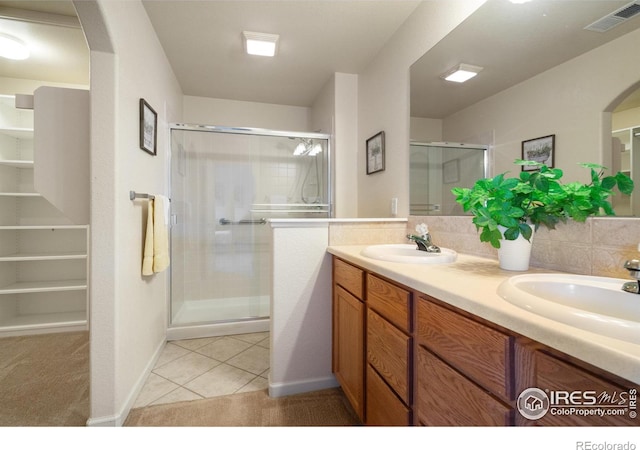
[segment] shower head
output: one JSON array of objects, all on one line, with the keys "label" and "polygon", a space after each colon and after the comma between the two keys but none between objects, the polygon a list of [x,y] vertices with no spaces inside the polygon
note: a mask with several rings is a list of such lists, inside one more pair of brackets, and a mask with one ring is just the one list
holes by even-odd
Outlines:
[{"label": "shower head", "polygon": [[312,139],[304,138],[299,138],[300,141],[294,150],[294,156],[304,156],[308,155],[310,156],[314,156],[321,152],[323,147],[318,143],[314,143]]}]

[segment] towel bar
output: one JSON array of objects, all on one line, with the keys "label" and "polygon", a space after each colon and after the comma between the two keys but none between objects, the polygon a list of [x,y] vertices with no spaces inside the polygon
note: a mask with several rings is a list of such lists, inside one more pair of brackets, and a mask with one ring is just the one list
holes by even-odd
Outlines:
[{"label": "towel bar", "polygon": [[144,193],[137,193],[134,191],[130,191],[129,196],[130,200],[134,200],[140,198],[155,199],[155,196],[150,194]]}]

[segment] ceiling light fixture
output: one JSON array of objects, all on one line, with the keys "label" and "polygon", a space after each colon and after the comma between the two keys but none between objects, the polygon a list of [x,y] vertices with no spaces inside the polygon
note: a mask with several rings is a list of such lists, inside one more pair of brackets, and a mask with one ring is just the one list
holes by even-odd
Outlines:
[{"label": "ceiling light fixture", "polygon": [[462,63],[447,72],[442,76],[445,80],[455,82],[462,83],[476,76],[484,68]]},{"label": "ceiling light fixture", "polygon": [[251,55],[266,56],[273,57],[277,52],[278,43],[279,39],[279,35],[255,32],[243,31],[244,48],[247,53]]},{"label": "ceiling light fixture", "polygon": [[23,60],[28,58],[30,54],[29,50],[24,42],[17,38],[13,36],[1,33],[0,34],[0,56],[8,59],[17,60]]}]

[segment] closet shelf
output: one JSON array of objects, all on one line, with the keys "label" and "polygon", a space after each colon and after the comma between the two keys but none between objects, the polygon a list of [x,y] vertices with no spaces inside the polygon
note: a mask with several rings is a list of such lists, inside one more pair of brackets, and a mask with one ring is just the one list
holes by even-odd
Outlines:
[{"label": "closet shelf", "polygon": [[0,294],[15,294],[28,293],[51,292],[69,291],[86,290],[87,286],[87,280],[63,280],[61,281],[22,282],[19,282],[0,288]]},{"label": "closet shelf", "polygon": [[28,139],[33,138],[34,129],[30,128],[8,127],[2,127],[0,130],[0,134],[4,134],[13,138],[22,139]]},{"label": "closet shelf", "polygon": [[84,252],[65,252],[63,253],[19,253],[10,255],[0,256],[0,262],[19,261],[39,261],[83,259],[87,259],[87,254]]},{"label": "closet shelf", "polygon": [[41,230],[64,229],[87,229],[88,225],[6,225],[4,226],[0,226],[0,230]]},{"label": "closet shelf", "polygon": [[0,165],[4,165],[13,167],[18,168],[33,168],[34,166],[34,161],[32,160],[6,160],[2,159],[1,161],[0,159]]},{"label": "closet shelf", "polygon": [[0,192],[0,196],[9,197],[42,197],[41,194],[32,192]]},{"label": "closet shelf", "polygon": [[15,331],[32,330],[52,328],[61,328],[72,327],[81,330],[85,328],[87,323],[86,318],[86,311],[72,311],[72,312],[33,314],[20,315],[0,320],[0,334]]}]

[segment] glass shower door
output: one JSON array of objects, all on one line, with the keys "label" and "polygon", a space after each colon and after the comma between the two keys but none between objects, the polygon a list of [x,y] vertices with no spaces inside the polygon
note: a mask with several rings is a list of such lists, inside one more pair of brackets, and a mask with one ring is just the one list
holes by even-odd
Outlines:
[{"label": "glass shower door", "polygon": [[305,159],[294,153],[300,139],[282,136],[172,129],[171,191],[173,223],[171,234],[172,268],[171,281],[171,325],[250,320],[269,317],[271,260],[269,217],[328,217],[326,172],[328,140],[318,147],[318,153]]},{"label": "glass shower door", "polygon": [[410,215],[459,215],[463,213],[450,190],[454,187],[471,187],[477,180],[486,177],[486,157],[487,147],[480,145],[441,143],[411,143],[410,148]]}]

